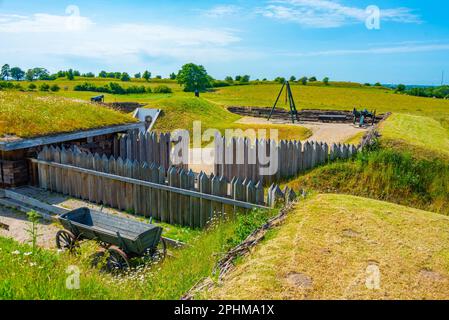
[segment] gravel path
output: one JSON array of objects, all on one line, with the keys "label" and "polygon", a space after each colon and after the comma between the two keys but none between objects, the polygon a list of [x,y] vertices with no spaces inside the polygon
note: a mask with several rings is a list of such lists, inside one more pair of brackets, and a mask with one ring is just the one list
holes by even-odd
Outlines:
[{"label": "gravel path", "polygon": [[[339,123],[323,123],[305,122],[297,124],[286,123],[282,121],[276,120],[270,120],[269,123],[274,124],[282,124],[290,126],[301,126],[309,129],[314,133],[307,141],[317,141],[331,143],[336,143],[343,142],[353,137],[357,134],[361,132],[365,132],[368,130],[364,128],[359,128],[351,124]],[[244,124],[249,126],[252,124],[266,124],[267,120],[266,119],[250,117],[244,117],[236,122],[240,124]]]},{"label": "gravel path", "polygon": [[[30,236],[26,231],[30,226],[30,222],[28,222],[26,214],[18,211],[7,208],[3,206],[0,206],[0,222],[9,226],[9,231],[0,228],[0,236],[14,239],[22,243],[26,243],[30,240]],[[55,238],[56,232],[60,229],[57,225],[47,221],[43,221],[38,226],[38,231],[39,235],[38,240],[38,246],[46,248],[55,248]]]}]

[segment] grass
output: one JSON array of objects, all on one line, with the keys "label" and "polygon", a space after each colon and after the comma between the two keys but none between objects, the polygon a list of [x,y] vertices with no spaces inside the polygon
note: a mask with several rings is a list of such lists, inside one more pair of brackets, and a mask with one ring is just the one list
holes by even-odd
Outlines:
[{"label": "grass", "polygon": [[[136,270],[127,275],[116,277],[100,272],[90,266],[91,256],[96,251],[96,245],[92,242],[83,243],[77,256],[45,250],[41,250],[35,255],[25,255],[32,250],[29,246],[20,244],[10,239],[0,238],[0,268],[11,272],[0,272],[0,299],[96,299],[141,299],[157,300],[162,299],[177,300],[199,281],[205,277],[210,276],[215,264],[222,254],[231,247],[233,243],[239,242],[276,212],[265,211],[264,213],[256,212],[248,213],[246,221],[254,221],[250,228],[239,219],[219,223],[216,221],[210,229],[202,232],[183,249],[170,250],[171,256],[162,263]],[[80,290],[70,290],[66,288],[67,270],[68,266],[76,266],[80,271]]]},{"label": "grass", "polygon": [[[203,132],[209,129],[218,129],[223,135],[226,129],[231,129],[235,130],[240,129],[244,131],[248,129],[258,130],[263,129],[269,130],[271,129],[278,130],[279,139],[305,139],[311,136],[311,130],[298,126],[288,126],[265,124],[267,125],[247,125],[234,122],[242,117],[231,113],[221,106],[210,102],[204,99],[191,97],[179,96],[169,98],[161,99],[150,104],[154,108],[159,108],[163,110],[163,114],[158,120],[154,129],[160,131],[171,131],[175,129],[188,129],[192,134],[194,121],[201,121],[202,131]],[[237,133],[237,136],[242,135]]]},{"label": "grass", "polygon": [[[242,261],[228,277],[222,285],[205,294],[206,298],[239,300],[254,299],[278,299],[282,300],[301,299],[449,299],[449,251],[446,244],[449,240],[449,217],[383,202],[350,196],[329,194],[325,195],[320,194],[300,203],[287,218],[286,222],[273,233],[266,242],[256,248],[250,256]],[[370,268],[377,268],[380,272],[380,290],[367,289],[366,283]]]},{"label": "grass", "polygon": [[382,200],[449,215],[449,163],[440,159],[427,160],[423,159],[417,160],[409,153],[403,153],[388,149],[381,149],[370,152],[359,153],[353,161],[337,162],[316,169],[289,182],[288,185],[296,190],[303,187],[323,193],[342,193],[372,198]]},{"label": "grass", "polygon": [[59,97],[49,94],[44,96],[36,93],[27,93],[8,91],[0,91],[0,136],[9,135],[26,138],[73,131],[135,122],[136,120],[131,116],[102,107],[92,105],[82,101],[76,101]]},{"label": "grass", "polygon": [[382,144],[386,146],[399,150],[412,152],[416,157],[431,159],[437,157],[442,157],[449,158],[449,129],[445,128],[441,123],[431,118],[422,116],[403,114],[393,114],[386,122],[382,123],[380,130],[382,137]]}]

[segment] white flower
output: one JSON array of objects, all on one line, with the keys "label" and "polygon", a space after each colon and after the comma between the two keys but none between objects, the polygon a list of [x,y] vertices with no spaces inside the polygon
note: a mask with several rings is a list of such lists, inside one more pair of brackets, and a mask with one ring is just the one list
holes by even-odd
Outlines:
[{"label": "white flower", "polygon": [[28,256],[32,255],[32,252],[28,252],[24,253],[24,256]]},{"label": "white flower", "polygon": [[14,255],[19,255],[20,253],[20,251],[18,250],[16,250],[11,253]]},{"label": "white flower", "polygon": [[30,266],[32,267],[37,265],[38,264],[33,262],[29,264],[31,265]]}]

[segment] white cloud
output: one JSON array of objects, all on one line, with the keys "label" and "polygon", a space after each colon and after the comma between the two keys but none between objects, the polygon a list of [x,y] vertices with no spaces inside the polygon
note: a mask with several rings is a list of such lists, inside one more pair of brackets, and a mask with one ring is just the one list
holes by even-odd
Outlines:
[{"label": "white cloud", "polygon": [[445,51],[449,51],[449,43],[444,44],[415,45],[412,44],[408,45],[401,45],[385,47],[376,47],[360,49],[352,49],[330,50],[325,51],[303,52],[297,52],[285,53],[286,56],[303,57],[328,56],[340,56],[351,55],[374,54],[396,54],[407,53],[428,52]]},{"label": "white cloud", "polygon": [[140,60],[151,58],[186,60],[225,61],[232,59],[238,56],[243,57],[243,50],[239,52],[230,48],[241,41],[234,30],[214,28],[201,28],[145,23],[118,24],[106,25],[95,24],[91,19],[78,15],[60,16],[40,13],[29,16],[5,15],[0,15],[0,36],[3,42],[9,44],[0,47],[0,58],[29,55],[38,56],[78,57],[82,58],[97,59],[114,64],[135,63]]},{"label": "white cloud", "polygon": [[[290,22],[297,23],[306,27],[319,28],[333,28],[340,27],[347,24],[359,22],[365,22],[368,16],[365,8],[345,6],[338,1],[324,0],[272,0],[264,7],[257,10],[259,14],[269,18]],[[381,9],[381,19],[384,21],[391,21],[405,23],[421,23],[420,17],[413,13],[412,9],[406,8],[394,8],[392,9]]]},{"label": "white cloud", "polygon": [[234,5],[218,5],[216,6],[203,12],[203,15],[208,17],[211,18],[218,18],[230,16],[237,14],[241,11],[241,7]]}]

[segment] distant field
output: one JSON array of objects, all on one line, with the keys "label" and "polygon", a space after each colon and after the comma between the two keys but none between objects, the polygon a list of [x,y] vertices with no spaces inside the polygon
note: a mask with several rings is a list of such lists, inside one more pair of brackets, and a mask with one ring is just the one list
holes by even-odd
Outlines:
[{"label": "distant field", "polygon": [[[292,89],[298,109],[328,109],[349,110],[353,108],[375,110],[379,113],[391,112],[395,114],[387,123],[383,129],[385,145],[403,150],[409,149],[415,153],[417,147],[428,146],[435,149],[447,149],[447,137],[449,137],[449,101],[436,99],[424,98],[396,94],[391,90],[385,88],[365,87],[358,84],[343,82],[325,86],[319,81],[306,86],[293,84]],[[123,82],[115,79],[83,78],[77,78],[73,81],[62,79],[49,83],[56,83],[61,87],[61,91],[54,94],[44,93],[38,95],[49,95],[89,101],[91,97],[100,94],[93,92],[79,92],[73,91],[73,86],[86,82],[91,82],[99,85],[116,82],[125,87],[132,85],[142,85],[153,88],[161,84],[168,85],[174,92],[170,94],[156,94],[152,93],[123,95],[105,94],[106,102],[136,102],[144,104],[149,108],[161,108],[166,113],[156,126],[158,130],[168,131],[178,128],[187,128],[191,131],[194,120],[201,120],[203,124],[203,129],[216,128],[223,132],[227,128],[237,129],[246,127],[234,123],[239,117],[228,112],[225,107],[232,105],[247,106],[272,106],[282,85],[272,83],[244,85],[219,88],[215,89],[211,92],[201,94],[200,102],[194,102],[193,93],[182,92],[182,88],[174,81],[153,79],[149,82],[142,80],[134,80],[130,82]],[[302,128],[293,131],[285,126],[267,126],[266,129],[275,128],[280,130],[281,139],[303,139],[309,137],[311,133]],[[346,142],[356,143],[360,142],[360,135]],[[282,96],[279,107],[286,107]],[[419,123],[406,123],[415,118]],[[29,82],[21,82],[22,86],[26,88]],[[37,86],[46,81],[36,81]],[[418,118],[407,117],[406,115],[419,116]]]},{"label": "distant field", "polygon": [[[294,212],[287,217],[286,223],[268,235],[267,240],[256,248],[249,257],[239,263],[222,285],[205,294],[205,298],[242,300],[251,299],[278,299],[282,300],[299,299],[406,299],[449,299],[449,251],[446,244],[449,240],[449,217],[400,206],[384,202],[342,195],[318,195],[299,204]],[[377,269],[379,273],[379,290],[368,289],[366,283],[375,285]]]},{"label": "distant field", "polygon": [[0,91],[0,138],[5,135],[11,135],[24,138],[85,129],[95,128],[126,123],[131,123],[136,121],[133,117],[110,109],[94,105],[81,101],[76,101],[55,96],[55,95],[35,93],[9,92]]}]

